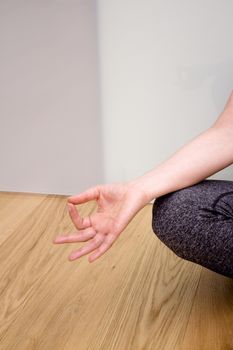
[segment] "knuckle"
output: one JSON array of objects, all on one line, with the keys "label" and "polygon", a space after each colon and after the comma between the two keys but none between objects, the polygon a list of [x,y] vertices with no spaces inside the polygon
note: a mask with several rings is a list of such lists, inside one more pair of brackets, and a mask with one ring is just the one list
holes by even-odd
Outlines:
[{"label": "knuckle", "polygon": [[93,239],[94,243],[96,243],[96,244],[100,242],[100,240],[101,242],[103,238],[101,234],[96,234],[94,238]]},{"label": "knuckle", "polygon": [[97,244],[99,240],[98,241],[98,237],[95,236],[93,239],[93,243],[96,244]]}]

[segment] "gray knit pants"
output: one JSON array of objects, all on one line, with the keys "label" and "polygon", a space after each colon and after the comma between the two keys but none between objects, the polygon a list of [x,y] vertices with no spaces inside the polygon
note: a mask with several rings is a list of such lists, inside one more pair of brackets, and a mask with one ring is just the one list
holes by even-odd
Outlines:
[{"label": "gray knit pants", "polygon": [[152,227],[154,232],[160,240],[178,256],[184,259],[203,266],[222,275],[233,278],[233,181],[206,179],[196,184],[167,194],[157,198],[153,204],[152,215]]}]

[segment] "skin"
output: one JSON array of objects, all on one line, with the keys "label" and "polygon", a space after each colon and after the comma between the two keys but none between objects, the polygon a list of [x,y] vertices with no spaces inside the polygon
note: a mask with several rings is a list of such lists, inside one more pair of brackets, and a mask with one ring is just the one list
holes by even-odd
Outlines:
[{"label": "skin", "polygon": [[[52,242],[56,244],[83,242],[88,242],[77,250],[75,250],[70,254],[68,259],[72,261],[90,253],[88,261],[93,262],[105,253],[114,243],[139,210],[152,200],[167,193],[181,189],[199,182],[232,164],[233,164],[233,92],[232,92],[223,111],[213,125],[182,147],[167,160],[150,171],[139,177],[128,182],[123,182],[94,186],[79,194],[69,197],[67,205],[70,217],[76,229],[76,231],[67,235],[58,236]],[[97,209],[95,213],[83,218],[79,214],[76,205],[82,204],[95,199],[97,203]]]}]

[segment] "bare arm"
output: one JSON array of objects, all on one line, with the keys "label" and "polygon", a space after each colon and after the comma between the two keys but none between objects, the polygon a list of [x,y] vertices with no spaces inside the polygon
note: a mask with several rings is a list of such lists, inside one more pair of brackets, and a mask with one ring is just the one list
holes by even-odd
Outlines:
[{"label": "bare arm", "polygon": [[226,105],[224,110],[214,124],[208,129],[193,139],[182,147],[167,160],[150,171],[130,182],[131,186],[136,190],[143,191],[145,198],[145,202],[149,202],[153,199],[170,192],[175,191],[194,184],[204,179],[225,168],[233,163],[233,92]]},{"label": "bare arm", "polygon": [[[142,176],[130,182],[99,185],[90,188],[83,192],[68,198],[69,210],[70,216],[74,224],[78,231],[72,234],[58,237],[55,238],[54,243],[65,243],[84,242],[88,241],[88,243],[70,254],[69,260],[74,260],[84,255],[91,253],[88,259],[91,262],[97,259],[109,249],[132,219],[140,209],[153,199],[162,195],[185,187],[196,183],[233,163],[233,94],[232,94],[223,112],[215,123],[206,131],[201,134],[185,145],[166,161]],[[89,201],[94,199],[97,203],[97,211],[92,213],[86,217],[81,217],[75,206]]]}]

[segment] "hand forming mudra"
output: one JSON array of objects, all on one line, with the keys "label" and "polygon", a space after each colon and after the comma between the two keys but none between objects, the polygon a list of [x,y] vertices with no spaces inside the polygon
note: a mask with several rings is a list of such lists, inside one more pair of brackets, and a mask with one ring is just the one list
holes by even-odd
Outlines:
[{"label": "hand forming mudra", "polygon": [[[92,262],[105,253],[113,244],[124,229],[135,215],[147,202],[146,198],[142,191],[137,189],[132,183],[115,183],[111,184],[94,186],[79,194],[69,197],[67,205],[68,207],[70,217],[77,230],[78,231],[65,236],[59,236],[54,239],[52,243],[63,243],[88,242],[88,243],[77,250],[72,252],[69,256],[69,260],[74,260],[82,256],[92,252],[92,254],[88,257],[88,261]],[[97,211],[83,218],[79,214],[75,205],[83,203],[91,200],[96,200],[98,206]]]}]

